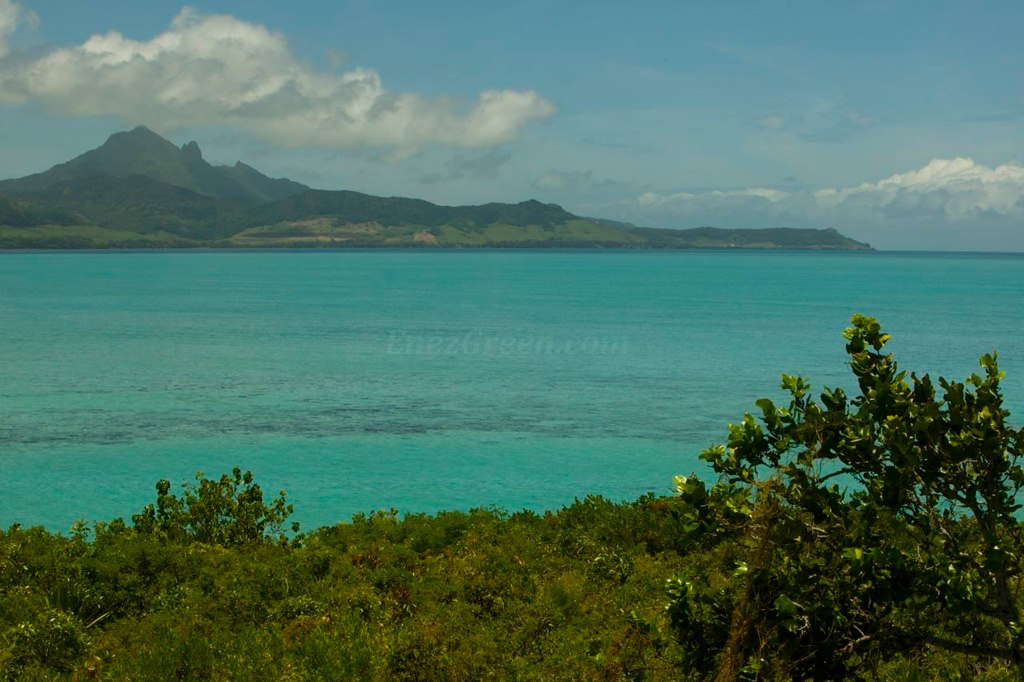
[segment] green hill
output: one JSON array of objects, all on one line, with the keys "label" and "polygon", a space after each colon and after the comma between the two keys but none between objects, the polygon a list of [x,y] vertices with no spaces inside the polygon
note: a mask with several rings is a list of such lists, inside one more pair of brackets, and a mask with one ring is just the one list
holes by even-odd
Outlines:
[{"label": "green hill", "polygon": [[143,126],[131,131],[113,134],[102,146],[41,173],[0,182],[0,248],[82,248],[222,246],[229,247],[347,247],[412,246],[435,247],[730,248],[870,249],[868,245],[848,239],[834,230],[775,228],[764,230],[731,230],[707,227],[687,230],[644,228],[620,222],[576,216],[557,205],[530,200],[514,204],[492,203],[476,206],[441,206],[421,199],[373,196],[356,192],[314,190],[288,179],[272,179],[240,161],[233,166],[212,166],[204,160],[196,142],[178,147]]}]

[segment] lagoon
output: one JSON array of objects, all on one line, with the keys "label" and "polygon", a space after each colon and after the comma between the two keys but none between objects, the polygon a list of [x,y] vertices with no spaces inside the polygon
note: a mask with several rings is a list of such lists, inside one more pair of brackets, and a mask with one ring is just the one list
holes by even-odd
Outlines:
[{"label": "lagoon", "polygon": [[156,479],[186,480],[199,470],[214,476],[236,465],[252,470],[269,493],[285,488],[306,527],[344,521],[354,512],[394,507],[409,513],[495,505],[509,510],[554,508],[589,493],[622,499],[670,491],[673,473],[708,475],[698,451],[724,438],[727,427],[763,396],[777,397],[780,372],[804,374],[816,386],[850,385],[841,332],[853,311],[877,316],[894,338],[890,347],[905,368],[961,378],[976,370],[978,354],[999,350],[1007,402],[1017,424],[1024,418],[1024,256],[1011,254],[704,251],[367,251],[0,253],[0,527],[16,522],[65,531],[75,519],[102,520],[129,515],[153,499]]}]

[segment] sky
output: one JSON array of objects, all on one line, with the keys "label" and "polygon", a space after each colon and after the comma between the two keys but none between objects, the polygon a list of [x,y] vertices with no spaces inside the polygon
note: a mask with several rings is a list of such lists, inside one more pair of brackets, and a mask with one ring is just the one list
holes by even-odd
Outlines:
[{"label": "sky", "polygon": [[422,198],[447,205],[535,199],[559,204],[574,213],[657,227],[831,227],[883,249],[1024,251],[1024,2],[956,1],[625,2],[528,0],[502,3],[350,0],[168,2],[164,0],[0,0],[0,177],[17,177],[48,168],[99,145],[113,132],[144,124],[178,144],[196,140],[211,163],[247,162],[268,175],[289,177],[313,187]]}]

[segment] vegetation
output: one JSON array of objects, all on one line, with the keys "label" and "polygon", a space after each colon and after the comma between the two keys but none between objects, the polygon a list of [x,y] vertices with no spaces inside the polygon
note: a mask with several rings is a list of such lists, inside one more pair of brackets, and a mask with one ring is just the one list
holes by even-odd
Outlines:
[{"label": "vegetation", "polygon": [[104,145],[42,173],[0,182],[0,248],[249,247],[360,247],[389,246],[446,247],[767,248],[869,249],[833,230],[770,229],[766,230],[723,230],[715,228],[680,230],[641,228],[625,223],[574,216],[558,205],[529,201],[512,204],[492,203],[479,206],[441,206],[419,199],[374,196],[350,191],[318,191],[286,179],[271,179],[241,162],[232,167],[208,165],[195,142],[180,148],[143,127],[113,135]]},{"label": "vegetation", "polygon": [[7,678],[178,679],[694,679],[880,679],[1014,680],[1022,673],[1020,489],[1024,431],[1008,426],[995,356],[981,356],[982,373],[963,382],[937,381],[903,372],[884,348],[888,339],[874,319],[856,316],[845,338],[859,393],[825,388],[816,401],[802,378],[783,375],[789,405],[758,401],[761,414],[731,426],[728,443],[702,453],[719,477],[710,485],[695,477],[677,477],[678,496],[616,504],[593,496],[556,512],[507,514],[493,509],[399,517],[395,510],[372,513],[304,535],[286,523],[291,511],[283,492],[272,500],[240,469],[213,481],[201,475],[174,494],[168,481],[157,482],[157,500],[130,520],[74,526],[68,536],[16,527],[0,533],[0,669]]},{"label": "vegetation", "polygon": [[71,674],[107,679],[459,679],[674,678],[681,664],[679,645],[657,624],[662,621],[664,576],[683,569],[684,560],[671,546],[673,518],[662,502],[648,498],[622,506],[591,497],[555,514],[507,514],[485,510],[399,517],[395,511],[375,513],[283,543],[267,524],[261,533],[251,519],[279,521],[288,509],[239,499],[246,491],[229,492],[238,474],[225,485],[202,478],[181,497],[170,495],[166,481],[158,485],[160,502],[135,517],[136,527],[116,521],[97,525],[90,536],[79,526],[66,538],[37,529],[0,532],[0,667],[8,677],[41,678]]},{"label": "vegetation", "polygon": [[861,393],[850,400],[842,389],[824,389],[817,403],[803,378],[784,375],[782,385],[792,397],[787,407],[760,399],[761,424],[750,415],[730,428],[729,444],[708,449],[702,455],[722,478],[709,490],[697,479],[678,480],[693,548],[703,552],[709,543],[725,551],[712,569],[671,583],[671,621],[682,637],[699,632],[704,648],[721,652],[713,665],[723,679],[754,673],[772,678],[833,679],[868,673],[901,652],[917,655],[936,649],[1017,665],[1024,663],[1024,632],[1020,626],[1022,541],[1019,498],[1023,480],[1024,430],[1009,427],[999,387],[1001,375],[994,355],[981,356],[982,375],[972,375],[963,384],[940,379],[941,400],[931,379],[900,371],[892,355],[881,352],[889,339],[875,319],[856,315],[846,333],[847,351]]}]

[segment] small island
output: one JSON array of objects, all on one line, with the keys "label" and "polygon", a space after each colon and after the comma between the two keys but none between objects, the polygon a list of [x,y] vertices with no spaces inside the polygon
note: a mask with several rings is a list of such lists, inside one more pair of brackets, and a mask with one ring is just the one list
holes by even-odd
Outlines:
[{"label": "small island", "polygon": [[112,135],[103,145],[46,171],[16,179],[0,181],[0,249],[249,248],[340,248],[385,247],[453,248],[760,249],[871,250],[871,246],[846,237],[834,229],[803,229],[780,227],[761,229],[728,229],[709,227],[686,229],[645,228],[622,222],[573,215],[558,205],[529,200],[514,204],[492,203],[475,206],[441,206],[420,199],[373,196],[357,192],[316,190],[291,180],[270,178],[248,165],[214,166],[206,162],[196,142],[178,146],[142,126]]}]

